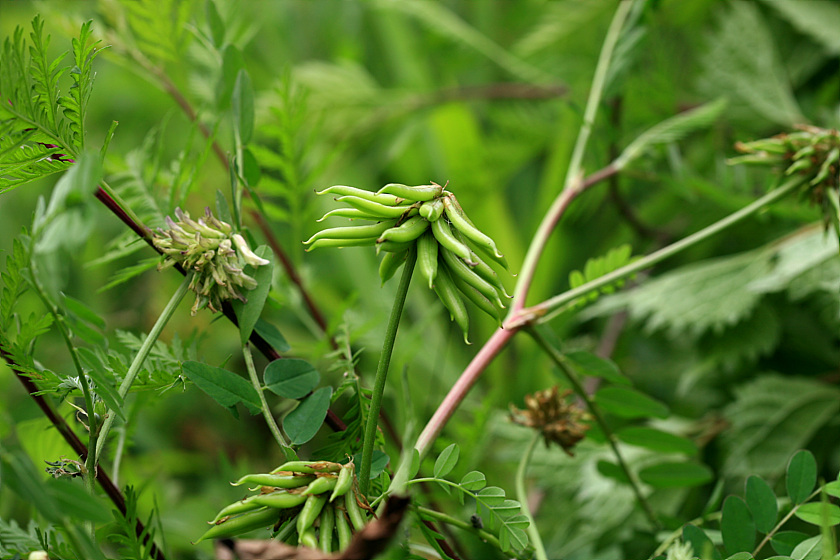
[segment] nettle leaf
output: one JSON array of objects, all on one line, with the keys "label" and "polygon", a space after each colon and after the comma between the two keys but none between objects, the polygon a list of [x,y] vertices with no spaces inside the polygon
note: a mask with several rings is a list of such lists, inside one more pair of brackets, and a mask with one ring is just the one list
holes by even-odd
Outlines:
[{"label": "nettle leaf", "polygon": [[801,505],[795,512],[796,516],[806,522],[813,525],[830,527],[840,524],[840,509],[837,505],[826,502],[814,502]]},{"label": "nettle leaf", "polygon": [[666,418],[669,413],[667,406],[647,395],[633,389],[622,387],[604,387],[597,392],[595,398],[597,404],[605,411],[624,418],[634,418],[651,417]]},{"label": "nettle leaf", "polygon": [[794,504],[800,504],[807,500],[816,485],[817,473],[817,466],[816,461],[812,453],[806,450],[799,450],[791,459],[788,465],[786,479],[786,486],[788,494]]},{"label": "nettle leaf", "polygon": [[746,502],[752,514],[757,530],[765,534],[770,532],[775,525],[778,513],[778,507],[775,494],[766,481],[757,476],[753,475],[748,478],[746,484]]},{"label": "nettle leaf", "polygon": [[433,472],[435,478],[443,478],[454,468],[459,458],[460,449],[459,449],[458,445],[453,443],[448,446],[438,457],[435,463]]},{"label": "nettle leaf", "polygon": [[751,551],[755,544],[755,525],[749,509],[743,499],[737,496],[729,496],[724,502],[720,521],[721,531],[724,546],[729,554],[744,551]]},{"label": "nettle leaf", "polygon": [[264,379],[267,389],[282,397],[292,399],[301,399],[314,390],[320,381],[320,374],[314,366],[304,360],[291,358],[271,361],[266,367],[264,373]]},{"label": "nettle leaf", "polygon": [[234,416],[239,417],[234,406],[240,403],[244,404],[251,414],[257,414],[261,409],[260,397],[256,390],[247,380],[236,374],[225,369],[211,366],[200,362],[188,361],[182,364],[183,373],[202,390],[223,406],[229,409]]},{"label": "nettle leaf", "polygon": [[283,421],[283,429],[289,437],[293,445],[302,445],[314,437],[323,424],[330,406],[332,387],[322,387],[300,402],[299,406],[290,412]]},{"label": "nettle leaf", "polygon": [[713,479],[713,472],[706,466],[701,464],[688,462],[663,462],[643,468],[638,473],[639,478],[644,482],[658,488],[670,488],[698,486],[707,483]]},{"label": "nettle leaf", "polygon": [[616,364],[608,359],[602,358],[590,352],[582,351],[573,351],[565,354],[566,358],[571,361],[580,374],[585,376],[596,377],[615,384],[624,385],[630,385],[631,381],[623,375]]}]

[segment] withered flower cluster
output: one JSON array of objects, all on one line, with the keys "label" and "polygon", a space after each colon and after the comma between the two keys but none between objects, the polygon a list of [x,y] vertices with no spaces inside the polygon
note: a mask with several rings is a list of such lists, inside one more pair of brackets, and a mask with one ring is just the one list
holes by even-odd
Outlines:
[{"label": "withered flower cluster", "polygon": [[585,423],[589,417],[587,413],[576,404],[567,402],[568,397],[573,391],[567,390],[560,393],[557,386],[525,396],[526,410],[520,410],[510,404],[510,419],[515,423],[538,430],[542,433],[547,447],[553,443],[562,447],[568,455],[573,456],[572,450],[577,443],[585,437],[585,432],[589,429],[589,425]]}]

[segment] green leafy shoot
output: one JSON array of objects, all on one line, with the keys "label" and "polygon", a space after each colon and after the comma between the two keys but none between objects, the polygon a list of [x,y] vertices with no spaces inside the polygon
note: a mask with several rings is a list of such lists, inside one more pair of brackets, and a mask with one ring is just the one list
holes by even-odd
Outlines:
[{"label": "green leafy shoot", "polygon": [[[91,37],[91,22],[83,23],[78,38],[72,40],[73,66],[62,65],[63,54],[52,60],[48,59],[49,35],[44,36],[44,21],[37,15],[32,21],[32,29],[29,42],[24,38],[23,28],[17,27],[13,39],[6,39],[0,52],[0,193],[70,167],[84,148],[84,121],[91,92],[94,74],[91,64],[100,50]],[[65,95],[61,95],[60,80],[68,70],[72,84]]]},{"label": "green leafy shoot", "polygon": [[[586,263],[583,271],[575,270],[569,274],[570,289],[574,289],[594,280],[628,264],[634,261],[638,257],[632,257],[632,249],[630,245],[625,244],[608,251],[606,255],[589,259]],[[574,301],[569,305],[578,308],[598,299],[601,294],[610,294],[624,285],[625,280],[620,280],[612,284],[603,287],[598,291],[594,291]]]},{"label": "green leafy shoot", "polygon": [[146,521],[143,532],[138,534],[136,530],[138,517],[137,515],[138,497],[136,490],[131,486],[127,486],[125,490],[125,502],[126,510],[124,515],[116,510],[111,511],[115,520],[104,529],[110,530],[107,539],[118,545],[121,558],[128,560],[145,560],[153,558],[152,553],[154,545],[154,529],[153,522],[157,512],[153,510]]}]

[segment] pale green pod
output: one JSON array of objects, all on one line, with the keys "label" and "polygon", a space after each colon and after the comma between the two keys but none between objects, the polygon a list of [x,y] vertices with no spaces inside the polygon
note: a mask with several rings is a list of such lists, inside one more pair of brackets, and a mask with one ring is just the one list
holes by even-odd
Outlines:
[{"label": "pale green pod", "polygon": [[443,190],[442,186],[434,184],[428,185],[412,186],[396,183],[391,183],[386,185],[377,192],[377,194],[388,193],[406,199],[416,201],[429,201],[439,196]]},{"label": "pale green pod", "polygon": [[388,281],[404,263],[408,252],[407,247],[405,250],[397,252],[386,252],[380,263],[379,270],[380,279],[382,284]]},{"label": "pale green pod", "polygon": [[357,501],[356,492],[348,492],[345,496],[345,507],[349,518],[353,526],[356,531],[361,531],[366,524],[365,517]]},{"label": "pale green pod", "polygon": [[399,243],[409,243],[415,240],[423,234],[429,226],[429,222],[421,216],[417,215],[410,218],[400,225],[386,230],[382,233],[377,241],[380,242],[389,241]]},{"label": "pale green pod", "polygon": [[386,241],[382,242],[376,242],[376,251],[378,255],[381,251],[390,252],[401,252],[406,251],[411,248],[412,243],[401,243],[393,241]]},{"label": "pale green pod", "polygon": [[282,473],[283,472],[312,474],[329,472],[332,473],[338,473],[343,466],[339,463],[324,461],[313,461],[297,460],[287,462],[272,470],[272,474]]},{"label": "pale green pod", "polygon": [[466,216],[453,194],[452,196],[444,197],[443,201],[445,212],[453,227],[459,231],[478,246],[487,249],[493,256],[497,262],[504,258],[497,248],[494,241],[488,236],[475,227],[472,223]]},{"label": "pale green pod", "polygon": [[295,488],[307,485],[314,480],[313,476],[289,474],[283,474],[256,473],[245,475],[236,482],[231,484],[235,486],[246,484],[251,485],[268,486],[280,488]]},{"label": "pale green pod", "polygon": [[334,475],[326,475],[318,478],[307,486],[301,494],[306,495],[321,494],[325,492],[332,491],[336,486],[338,477]]},{"label": "pale green pod", "polygon": [[272,525],[279,520],[280,514],[277,510],[269,508],[248,512],[228,519],[208,529],[193,545],[208,539],[220,539],[234,537],[254,530]]},{"label": "pale green pod", "polygon": [[470,344],[468,339],[469,317],[460,292],[455,285],[448,272],[445,263],[439,263],[437,277],[434,288],[445,307],[449,310],[451,319],[455,321],[462,330],[466,344]]},{"label": "pale green pod", "polygon": [[455,274],[451,274],[450,276],[456,286],[462,294],[480,309],[492,317],[497,321],[498,326],[502,325],[503,310],[492,302],[487,298]]},{"label": "pale green pod", "polygon": [[372,238],[352,239],[337,239],[323,238],[315,240],[304,250],[308,252],[318,248],[338,248],[362,246],[374,246],[378,237],[370,237]]},{"label": "pale green pod", "polygon": [[347,548],[352,540],[352,532],[345,513],[342,509],[335,509],[335,526],[338,537],[339,550],[343,550]]},{"label": "pale green pod", "polygon": [[335,526],[336,512],[332,505],[327,505],[322,511],[320,517],[320,524],[318,542],[321,551],[328,553],[332,552],[333,546],[333,535]]},{"label": "pale green pod", "polygon": [[366,199],[354,196],[343,196],[336,199],[336,201],[343,202],[368,214],[378,216],[384,219],[395,218],[399,218],[415,206],[395,206],[383,204]]},{"label": "pale green pod", "polygon": [[444,211],[443,199],[439,198],[423,203],[419,209],[419,213],[430,222],[436,221],[440,218]]},{"label": "pale green pod", "polygon": [[323,229],[317,232],[308,240],[303,244],[310,244],[319,239],[361,239],[378,236],[387,230],[394,227],[397,221],[396,219],[382,221],[374,224],[369,224],[357,226],[349,226]]},{"label": "pale green pod", "polygon": [[253,500],[259,496],[250,496],[242,500],[233,503],[225,507],[217,513],[216,517],[213,519],[212,523],[217,523],[223,518],[244,513],[258,509],[262,507]]},{"label": "pale green pod", "polygon": [[440,253],[453,276],[457,276],[474,288],[481,294],[500,308],[505,308],[498,294],[496,287],[492,285],[481,277],[470,267],[451,252],[445,250]]},{"label": "pale green pod", "polygon": [[433,234],[428,230],[417,240],[417,265],[422,275],[428,282],[429,289],[433,289],[438,267],[438,244]]},{"label": "pale green pod", "polygon": [[315,533],[315,529],[311,527],[301,534],[299,534],[299,544],[314,549],[319,549],[319,543]]},{"label": "pale green pod", "polygon": [[364,212],[356,208],[348,207],[331,210],[316,221],[321,222],[331,217],[337,217],[353,219],[360,219],[377,221],[382,219],[381,218]]},{"label": "pale green pod", "polygon": [[470,248],[460,241],[454,236],[450,227],[446,220],[440,219],[431,223],[431,229],[434,236],[438,242],[442,247],[451,251],[456,255],[466,261],[469,261],[470,255]]},{"label": "pale green pod", "polygon": [[309,495],[304,506],[298,515],[296,523],[296,528],[299,536],[307,531],[318,517],[325,504],[327,503],[328,497],[326,494],[321,494],[317,495]]},{"label": "pale green pod", "polygon": [[354,466],[351,460],[351,462],[344,466],[339,473],[336,485],[330,497],[330,504],[337,498],[347,493],[352,488],[354,481]]},{"label": "pale green pod", "polygon": [[390,194],[381,194],[381,191],[378,193],[354,187],[341,185],[336,185],[315,193],[319,195],[330,194],[341,196],[353,196],[390,206],[398,205],[405,201],[405,197],[401,197]]},{"label": "pale green pod", "polygon": [[300,493],[291,493],[284,491],[276,491],[270,493],[258,495],[253,497],[253,502],[262,506],[278,509],[290,509],[299,506],[307,501],[307,496]]}]

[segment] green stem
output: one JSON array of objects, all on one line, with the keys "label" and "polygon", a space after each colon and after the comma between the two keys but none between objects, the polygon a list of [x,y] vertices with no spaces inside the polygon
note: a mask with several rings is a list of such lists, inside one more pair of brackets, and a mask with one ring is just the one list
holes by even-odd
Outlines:
[{"label": "green stem", "polygon": [[581,383],[576,373],[566,362],[565,357],[540,334],[537,329],[530,326],[526,330],[538,344],[550,357],[567,379],[578,397],[582,400],[603,432],[621,468],[627,477],[639,503],[642,507],[649,520],[657,529],[662,526],[652,508],[642,492],[640,482],[635,474],[626,463],[617,445],[617,440],[596,403],[592,400]]},{"label": "green stem", "polygon": [[249,344],[247,341],[242,347],[243,354],[250,379],[259,396],[263,415],[275,439],[282,450],[287,460],[293,460],[297,459],[297,455],[286,440],[283,435],[273,416],[265,398],[264,391],[258,378]]},{"label": "green stem", "polygon": [[521,459],[516,472],[515,483],[517,498],[520,503],[522,513],[528,518],[529,524],[527,530],[531,543],[535,548],[534,553],[537,560],[548,560],[544,545],[535,524],[535,522],[527,503],[527,494],[525,486],[525,474],[536,446],[541,437],[540,433],[536,432],[533,437]]},{"label": "green stem", "polygon": [[528,249],[514,293],[514,298],[511,306],[512,314],[523,308],[538,262],[558,219],[573,198],[582,190],[580,182],[581,166],[584,153],[604,90],[609,67],[621,30],[633,4],[630,0],[620,1],[611,23],[604,41],[596,68],[580,131],[574,147],[567,172],[563,189],[557,197],[541,223]]},{"label": "green stem", "polygon": [[437,520],[473,533],[482,540],[495,547],[501,549],[501,545],[497,537],[485,530],[476,528],[470,524],[462,520],[432,509],[416,505],[415,510],[424,517],[431,518]]},{"label": "green stem", "polygon": [[547,314],[578,298],[635,273],[648,268],[692,246],[713,236],[745,219],[770,204],[782,198],[806,182],[807,178],[795,177],[743,208],[701,230],[634,262],[587,283],[546,300],[532,307],[522,310],[522,315],[528,317],[541,316],[540,323],[548,320],[552,317]]},{"label": "green stem", "polygon": [[[193,275],[190,271],[185,277],[180,285],[167,304],[141,346],[118,390],[120,398],[125,399],[136,377],[163,329],[186,294]],[[113,425],[116,416],[113,411],[109,411],[103,424],[96,447],[96,455],[100,456],[109,432]]]},{"label": "green stem", "polygon": [[359,478],[360,490],[363,495],[367,495],[370,485],[370,476],[372,457],[382,399],[388,370],[400,320],[416,261],[416,247],[412,246],[409,250],[399,284],[387,327],[378,365],[364,434],[362,460],[359,472]]},{"label": "green stem", "polygon": [[760,551],[772,538],[786,522],[792,518],[800,507],[818,495],[823,491],[824,486],[820,485],[815,491],[799,504],[794,505],[791,509],[777,524],[771,531],[767,533],[763,539],[755,549],[752,556],[756,556]]}]

